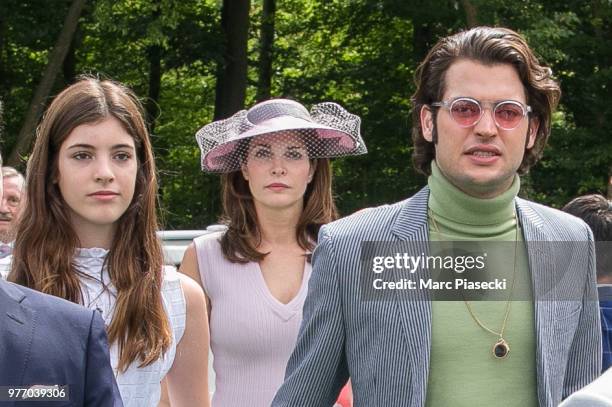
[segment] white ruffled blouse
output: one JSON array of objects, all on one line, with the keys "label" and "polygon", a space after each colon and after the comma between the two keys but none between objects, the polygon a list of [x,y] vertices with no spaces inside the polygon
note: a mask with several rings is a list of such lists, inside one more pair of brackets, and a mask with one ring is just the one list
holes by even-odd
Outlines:
[{"label": "white ruffled blouse", "polygon": [[[186,309],[185,299],[176,269],[171,266],[164,266],[164,280],[162,286],[162,298],[164,307],[170,318],[170,324],[173,335],[172,342],[166,354],[149,366],[138,368],[138,362],[133,362],[125,372],[118,372],[117,368],[119,356],[117,344],[111,344],[110,349],[111,364],[115,372],[117,382],[125,407],[146,407],[155,406],[159,403],[161,390],[160,382],[172,366],[176,350],[176,345],[180,340],[185,329]],[[101,313],[106,325],[110,324],[113,316],[116,296],[116,290],[111,283],[110,278],[104,263],[108,250],[100,248],[83,248],[77,249],[74,259],[74,265],[85,275],[80,277],[83,294],[84,305]]]}]

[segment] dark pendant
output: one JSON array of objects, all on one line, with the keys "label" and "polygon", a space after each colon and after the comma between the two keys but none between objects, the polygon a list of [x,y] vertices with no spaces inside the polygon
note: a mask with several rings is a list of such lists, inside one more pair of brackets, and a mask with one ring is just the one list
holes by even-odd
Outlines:
[{"label": "dark pendant", "polygon": [[495,344],[493,348],[493,353],[495,357],[499,359],[503,359],[507,357],[509,353],[510,349],[510,348],[507,342],[502,338],[500,338]]}]

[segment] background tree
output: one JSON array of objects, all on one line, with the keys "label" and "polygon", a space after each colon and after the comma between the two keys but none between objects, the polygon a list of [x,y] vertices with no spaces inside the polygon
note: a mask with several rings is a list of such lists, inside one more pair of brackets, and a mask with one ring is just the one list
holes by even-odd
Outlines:
[{"label": "background tree", "polygon": [[[159,114],[159,110],[158,106],[161,88],[162,66],[162,53],[163,51],[162,44],[158,41],[150,44],[146,50],[147,58],[149,65],[148,98],[145,106],[150,130],[153,133],[155,129],[155,121]],[[154,0],[152,3],[152,24],[160,25],[161,11],[161,0]],[[160,37],[163,37],[163,32],[159,32]]]},{"label": "background tree", "polygon": [[[334,160],[335,190],[341,212],[347,214],[364,207],[401,200],[418,190],[427,181],[412,170],[410,132],[412,125],[410,117],[414,70],[427,51],[440,37],[475,24],[507,26],[521,32],[560,81],[563,94],[560,107],[554,118],[552,137],[541,162],[523,179],[521,195],[559,208],[576,195],[594,192],[606,194],[612,170],[612,109],[607,99],[612,76],[612,48],[606,45],[612,34],[612,3],[606,0],[517,0],[510,3],[500,0],[252,0],[90,0],[85,6],[69,49],[49,94],[55,94],[82,72],[123,81],[140,94],[147,109],[160,176],[160,199],[166,228],[201,228],[216,221],[220,211],[218,177],[200,172],[199,150],[193,137],[198,128],[218,117],[225,117],[268,96],[294,98],[308,106],[324,100],[336,101],[362,117],[362,132],[370,153],[365,156]],[[50,8],[46,0],[3,0],[0,4],[0,98],[4,103],[4,133],[0,141],[5,157],[14,150],[34,92],[47,65],[72,1],[56,0]],[[230,64],[239,60],[240,69],[230,71]]]},{"label": "background tree", "polygon": [[257,101],[262,101],[270,98],[271,94],[272,67],[273,53],[273,48],[275,29],[275,20],[276,0],[263,0],[263,6],[261,22],[260,37],[259,73],[259,78],[256,97]]},{"label": "background tree", "polygon": [[73,39],[85,0],[73,0],[65,19],[57,41],[49,57],[49,59],[41,79],[37,87],[19,134],[17,142],[7,161],[8,165],[14,166],[19,163],[21,155],[26,153],[34,136],[34,130],[45,107],[44,101],[48,98],[56,78],[63,65],[65,58]]},{"label": "background tree", "polygon": [[217,81],[215,105],[215,119],[220,119],[228,117],[244,107],[247,79],[247,47],[249,23],[250,0],[223,0],[221,26],[224,37],[225,49],[222,60],[220,58],[217,74]]}]

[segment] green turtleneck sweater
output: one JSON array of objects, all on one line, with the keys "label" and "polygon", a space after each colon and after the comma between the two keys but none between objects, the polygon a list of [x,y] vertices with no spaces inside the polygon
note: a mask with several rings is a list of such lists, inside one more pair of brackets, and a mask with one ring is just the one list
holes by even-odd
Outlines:
[{"label": "green turtleneck sweater", "polygon": [[[428,183],[431,190],[428,205],[430,211],[429,230],[431,242],[477,240],[518,242],[502,252],[507,259],[491,265],[507,279],[509,287],[516,266],[516,283],[510,310],[503,337],[511,348],[506,359],[496,359],[491,351],[498,338],[478,325],[470,314],[464,301],[432,301],[432,339],[426,405],[434,407],[441,406],[537,406],[536,360],[535,353],[536,343],[533,301],[531,295],[531,278],[523,238],[516,220],[514,200],[521,186],[518,175],[509,189],[498,197],[490,199],[480,199],[467,195],[449,182],[441,172],[434,161]],[[500,332],[507,305],[507,301],[471,301],[472,312],[485,326],[496,332]],[[515,266],[515,244],[517,253]]]}]

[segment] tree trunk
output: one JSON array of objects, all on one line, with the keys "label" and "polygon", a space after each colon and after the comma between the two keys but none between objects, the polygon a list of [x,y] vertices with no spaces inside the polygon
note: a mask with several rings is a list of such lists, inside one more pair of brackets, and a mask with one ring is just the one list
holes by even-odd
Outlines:
[{"label": "tree trunk", "polygon": [[[147,47],[147,57],[149,64],[148,98],[145,105],[149,130],[152,134],[154,132],[156,119],[158,118],[159,112],[159,101],[161,86],[161,80],[162,72],[161,68],[162,48],[158,43]],[[155,1],[156,7],[153,12],[153,16],[152,22],[158,21],[161,17],[161,2],[159,0]]]},{"label": "tree trunk", "polygon": [[[600,0],[593,0],[591,3],[592,17],[591,21],[606,21],[606,17]],[[602,44],[607,42],[606,33],[599,24],[591,24],[594,33],[598,43]],[[595,115],[597,126],[599,128],[604,128],[607,119],[606,115],[602,114]],[[611,60],[600,55],[598,58],[598,64],[602,64],[599,66],[609,66]],[[589,126],[588,122],[584,125]]]},{"label": "tree trunk", "polygon": [[269,99],[271,95],[271,86],[273,51],[275,18],[276,0],[264,0],[263,5],[263,10],[261,32],[259,71],[259,79],[257,96],[256,98],[258,102],[264,100]]},{"label": "tree trunk", "polygon": [[19,164],[21,156],[27,152],[33,139],[36,126],[44,108],[45,103],[51,91],[56,78],[61,69],[78,24],[79,19],[86,0],[73,0],[65,20],[56,44],[51,53],[42,78],[36,89],[28,110],[24,123],[19,133],[16,146],[11,153],[7,163],[8,165],[15,166]]},{"label": "tree trunk", "polygon": [[461,2],[466,14],[466,20],[468,28],[472,28],[478,26],[477,13],[477,9],[470,0],[462,0]]},{"label": "tree trunk", "polygon": [[[594,0],[591,2],[592,16],[593,17],[592,21],[602,19],[602,5],[600,0]],[[591,25],[598,41],[605,41],[605,34],[601,27],[595,23]],[[608,170],[607,198],[608,200],[612,200],[612,164]],[[597,126],[600,128],[604,128],[606,119],[606,115],[596,115]],[[599,62],[605,66],[609,61],[600,60]]]},{"label": "tree trunk", "polygon": [[4,53],[5,33],[5,20],[3,14],[4,13],[0,13],[0,78],[4,78],[5,77],[4,68]]},{"label": "tree trunk", "polygon": [[62,68],[63,76],[65,84],[68,85],[73,83],[76,75],[76,55],[77,41],[78,33],[75,34],[63,63]]},{"label": "tree trunk", "polygon": [[146,104],[147,119],[150,132],[153,133],[155,126],[155,122],[159,114],[159,101],[161,86],[161,56],[162,50],[159,45],[154,45],[149,47],[147,51],[150,68],[149,71],[149,77],[148,98]]},{"label": "tree trunk", "polygon": [[417,66],[425,57],[430,48],[430,44],[432,40],[433,36],[431,27],[428,23],[421,20],[417,17],[413,17],[414,32],[413,33],[413,55],[414,61]]},{"label": "tree trunk", "polygon": [[608,170],[608,199],[612,201],[612,166],[610,166],[610,167]]},{"label": "tree trunk", "polygon": [[[4,13],[0,13],[0,78],[5,78],[4,67],[4,43],[5,39],[4,32],[5,22],[4,17]],[[0,96],[0,140],[4,140],[4,123],[3,104],[2,99]],[[3,84],[0,82],[0,90]]]},{"label": "tree trunk", "polygon": [[3,140],[4,138],[4,107],[2,98],[0,96],[0,140]]},{"label": "tree trunk", "polygon": [[215,109],[214,120],[225,118],[244,108],[247,79],[247,47],[249,20],[250,0],[223,0],[221,24],[225,42],[225,50],[222,60],[218,63],[217,76]]}]

